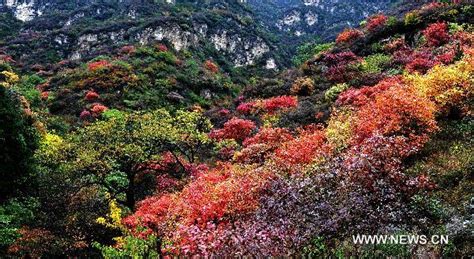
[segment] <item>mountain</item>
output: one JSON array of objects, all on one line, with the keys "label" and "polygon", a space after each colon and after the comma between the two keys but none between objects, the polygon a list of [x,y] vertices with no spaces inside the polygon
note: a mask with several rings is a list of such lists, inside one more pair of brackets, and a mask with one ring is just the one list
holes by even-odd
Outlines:
[{"label": "mountain", "polygon": [[[22,62],[57,62],[63,59],[79,60],[109,51],[120,46],[136,43],[146,44],[156,41],[165,41],[177,50],[193,49],[205,56],[210,56],[218,52],[224,56],[234,66],[252,65],[261,60],[272,63],[268,54],[275,51],[276,46],[267,35],[259,32],[259,27],[252,21],[245,7],[240,5],[236,2],[205,4],[183,3],[175,6],[170,4],[149,2],[83,1],[63,5],[62,1],[38,2],[31,1],[25,8],[25,3],[17,5],[10,3],[4,6],[13,12],[16,17],[25,20],[34,19],[21,25],[21,29],[10,37],[4,45],[9,53]],[[33,16],[24,16],[25,12]]]},{"label": "mountain", "polygon": [[64,59],[79,60],[110,52],[114,48],[136,43],[145,44],[157,41],[166,41],[178,51],[188,49],[207,58],[212,57],[229,67],[255,66],[273,69],[289,66],[298,45],[307,41],[326,41],[334,38],[337,31],[346,26],[355,26],[361,20],[371,14],[390,8],[393,0],[375,1],[343,1],[339,0],[321,1],[271,1],[267,0],[197,1],[180,0],[176,1],[127,0],[123,1],[104,0],[100,1],[93,0],[66,1],[62,0],[3,0],[0,4],[0,43],[0,47],[19,62],[31,65],[38,63],[44,64],[58,62]]}]

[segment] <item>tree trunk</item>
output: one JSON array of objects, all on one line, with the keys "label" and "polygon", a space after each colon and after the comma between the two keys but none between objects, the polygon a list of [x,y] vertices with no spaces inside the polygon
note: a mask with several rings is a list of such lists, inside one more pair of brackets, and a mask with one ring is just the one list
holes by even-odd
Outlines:
[{"label": "tree trunk", "polygon": [[135,199],[135,184],[134,180],[135,176],[135,173],[129,172],[128,171],[127,175],[129,182],[128,187],[126,191],[126,206],[130,208],[133,211],[136,202]]}]

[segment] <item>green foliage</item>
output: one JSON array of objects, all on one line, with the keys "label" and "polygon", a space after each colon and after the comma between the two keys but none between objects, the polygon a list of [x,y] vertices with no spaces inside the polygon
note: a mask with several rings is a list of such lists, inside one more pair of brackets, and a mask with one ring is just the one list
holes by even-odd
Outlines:
[{"label": "green foliage", "polygon": [[386,23],[387,25],[387,27],[393,27],[398,23],[398,19],[394,16],[389,16]]},{"label": "green foliage", "polygon": [[349,85],[345,83],[341,83],[343,84],[337,84],[328,89],[325,93],[325,96],[326,100],[331,102],[336,100],[338,98],[339,94],[348,89],[349,87]]},{"label": "green foliage", "polygon": [[305,256],[312,257],[317,257],[324,256],[328,255],[328,249],[324,241],[325,241],[323,237],[316,237],[311,240],[310,244],[303,248],[303,253]]},{"label": "green foliage", "polygon": [[296,56],[294,57],[293,58],[293,65],[298,66],[302,64],[314,56],[333,47],[335,45],[332,43],[326,43],[322,44],[312,43],[308,43],[298,47]]},{"label": "green foliage", "polygon": [[3,12],[1,13],[0,14],[0,42],[2,42],[6,37],[11,36],[18,32],[21,27],[21,21],[17,20],[10,12]]},{"label": "green foliage", "polygon": [[45,80],[39,76],[37,75],[31,75],[27,76],[23,76],[20,81],[16,88],[18,91],[20,93],[26,98],[33,107],[38,107],[40,104],[41,100],[40,93],[36,88],[36,86],[45,82]]},{"label": "green foliage", "polygon": [[371,55],[366,57],[363,62],[360,63],[360,70],[366,73],[381,73],[384,69],[390,65],[391,60],[390,56],[378,53],[378,54]]},{"label": "green foliage", "polygon": [[416,25],[420,23],[421,21],[420,15],[417,11],[413,11],[406,14],[404,20],[405,25],[409,26],[414,25]]},{"label": "green foliage", "polygon": [[[138,165],[158,158],[167,151],[186,157],[188,161],[193,162],[199,149],[204,145],[210,142],[207,134],[211,127],[210,122],[200,114],[195,112],[177,111],[174,115],[163,109],[147,113],[134,113],[128,114],[112,111],[106,114],[107,120],[95,122],[89,126],[82,128],[64,140],[57,136],[48,135],[43,142],[37,157],[45,167],[58,168],[66,174],[85,179],[101,187],[105,192],[112,193],[114,197],[119,197],[121,202],[133,209],[136,198],[134,194],[135,175],[140,171]],[[126,193],[126,198],[122,195]]]},{"label": "green foliage", "polygon": [[35,211],[39,206],[38,201],[32,198],[21,199],[12,199],[7,202],[3,205],[0,205],[0,255],[2,254],[2,250],[10,245],[20,236],[18,231],[23,225],[32,223],[34,219],[35,215]]},{"label": "green foliage", "polygon": [[150,235],[145,239],[129,236],[125,237],[122,241],[121,247],[117,248],[109,246],[105,246],[98,243],[94,243],[94,246],[101,251],[103,257],[107,259],[118,258],[159,258],[159,245],[158,238],[152,235]]},{"label": "green foliage", "polygon": [[27,186],[31,185],[34,181],[32,176],[33,172],[34,164],[32,160],[33,153],[38,144],[38,136],[37,129],[33,126],[34,122],[33,118],[25,113],[21,107],[18,95],[14,90],[0,86],[0,166],[0,197],[0,201],[7,199],[13,194],[17,194],[27,190]]},{"label": "green foliage", "polygon": [[119,120],[124,118],[124,113],[116,109],[108,109],[101,114],[102,118],[107,119],[105,120],[117,119]]}]

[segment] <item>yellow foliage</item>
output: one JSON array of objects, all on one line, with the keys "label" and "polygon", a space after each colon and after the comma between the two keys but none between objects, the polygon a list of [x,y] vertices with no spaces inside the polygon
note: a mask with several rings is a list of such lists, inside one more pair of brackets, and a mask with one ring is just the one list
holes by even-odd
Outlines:
[{"label": "yellow foliage", "polygon": [[43,137],[40,143],[40,146],[36,155],[40,160],[45,161],[59,160],[59,159],[63,154],[64,153],[60,150],[65,147],[65,143],[63,139],[59,136],[54,134],[48,133],[43,136]]},{"label": "yellow foliage", "polygon": [[16,74],[12,72],[6,71],[2,71],[1,73],[0,71],[0,75],[2,79],[2,80],[0,83],[1,86],[6,87],[10,87],[15,84],[19,81],[19,76]]},{"label": "yellow foliage", "polygon": [[331,145],[334,149],[334,150],[339,151],[347,147],[352,136],[352,126],[351,126],[353,118],[351,110],[340,110],[334,112],[329,120],[328,125],[326,131],[326,137]]},{"label": "yellow foliage", "polygon": [[449,112],[450,108],[454,107],[458,107],[462,109],[466,109],[466,101],[472,97],[473,92],[474,74],[474,61],[472,56],[466,56],[460,61],[448,66],[442,65],[437,66],[432,69],[425,75],[413,74],[409,74],[405,75],[406,81],[410,84],[420,93],[424,96],[432,100],[436,104],[437,110],[441,113]]},{"label": "yellow foliage", "polygon": [[273,127],[279,120],[280,118],[281,117],[276,114],[271,115],[267,114],[265,114],[262,118],[263,122],[263,126],[266,127]]},{"label": "yellow foliage", "polygon": [[118,205],[115,199],[111,199],[109,203],[109,212],[106,217],[100,217],[96,219],[97,223],[111,228],[116,229],[124,230],[125,228],[122,223],[122,210]]}]

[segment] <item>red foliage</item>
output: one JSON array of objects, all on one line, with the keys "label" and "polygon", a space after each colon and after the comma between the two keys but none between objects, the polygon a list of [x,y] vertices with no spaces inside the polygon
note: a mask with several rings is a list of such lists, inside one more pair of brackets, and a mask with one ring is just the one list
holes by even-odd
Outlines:
[{"label": "red foliage", "polygon": [[363,37],[364,35],[362,32],[356,29],[347,29],[345,30],[337,36],[336,41],[337,44],[348,44],[352,43],[356,40]]},{"label": "red foliage", "polygon": [[[266,172],[245,173],[229,164],[220,164],[217,168],[199,176],[185,187],[180,193],[148,198],[140,202],[138,210],[133,215],[126,218],[124,222],[130,229],[134,229],[139,225],[147,227],[159,232],[167,231],[170,235],[174,235],[176,230],[168,223],[177,220],[181,226],[187,226],[195,224],[198,226],[204,226],[213,221],[221,221],[224,217],[239,213],[244,213],[255,210],[258,204],[258,197],[268,178]],[[177,245],[182,246],[187,244],[190,240],[181,240]],[[181,239],[181,234],[174,238]]]},{"label": "red foliage", "polygon": [[272,151],[273,152],[285,142],[290,141],[294,139],[291,133],[287,129],[279,128],[263,128],[254,136],[246,139],[243,143],[244,149],[243,148],[237,157],[237,161],[243,163],[260,163],[264,162],[267,155],[273,155]]},{"label": "red foliage", "polygon": [[410,178],[403,173],[403,160],[412,154],[418,151],[420,146],[412,146],[407,137],[399,136],[384,136],[376,134],[350,149],[344,156],[343,169],[344,173],[348,174],[352,182],[360,183],[366,188],[371,191],[380,191],[378,185],[382,181],[388,181],[391,186],[407,195],[410,195],[422,189],[432,189],[434,186],[427,177],[423,176],[416,178]]},{"label": "red foliage", "polygon": [[94,101],[98,99],[99,98],[99,94],[96,92],[92,90],[91,90],[87,92],[85,96],[85,100],[90,101]]},{"label": "red foliage", "polygon": [[63,67],[69,64],[71,62],[68,60],[62,60],[58,62],[57,65],[61,67]]},{"label": "red foliage", "polygon": [[177,188],[180,184],[180,182],[175,178],[167,174],[162,174],[164,175],[158,175],[156,178],[156,189],[158,193],[163,193],[170,192],[177,189]]},{"label": "red foliage", "polygon": [[41,92],[41,99],[43,100],[47,100],[49,97],[49,92],[47,91],[43,91],[45,92]]},{"label": "red foliage", "polygon": [[81,120],[88,120],[92,118],[92,116],[91,112],[87,110],[83,110],[80,115],[81,116],[79,116]]},{"label": "red foliage", "polygon": [[384,26],[386,23],[388,19],[385,15],[381,14],[377,14],[379,15],[375,15],[369,18],[367,23],[366,28],[370,31],[374,31]]},{"label": "red foliage", "polygon": [[96,70],[111,66],[111,65],[108,61],[104,60],[100,60],[100,61],[93,62],[88,64],[88,69],[91,71],[96,71]]},{"label": "red foliage", "polygon": [[307,129],[301,130],[298,137],[294,139],[284,143],[282,143],[282,147],[276,150],[276,157],[278,158],[281,165],[292,166],[292,165],[307,164],[313,162],[317,157],[329,153],[330,147],[326,143],[326,138],[325,134],[323,130],[317,127],[311,127]]},{"label": "red foliage", "polygon": [[455,33],[453,37],[457,41],[461,44],[461,49],[465,52],[469,50],[474,44],[474,34],[464,31],[459,31]]},{"label": "red foliage", "polygon": [[164,52],[168,51],[168,47],[166,45],[162,44],[158,44],[157,47],[158,51],[163,52]]},{"label": "red foliage", "polygon": [[[432,2],[427,4],[426,4],[421,7],[421,10],[425,11],[430,10],[436,9],[447,5],[445,3],[437,2]],[[452,1],[455,2],[455,1],[456,0]]]},{"label": "red foliage", "polygon": [[250,114],[253,110],[255,106],[255,103],[253,102],[245,102],[247,103],[242,103],[235,109],[240,113],[246,115]]},{"label": "red foliage", "polygon": [[329,67],[325,73],[325,76],[332,82],[336,83],[340,83],[348,81],[354,78],[357,73],[357,69],[356,69],[350,65],[353,64],[361,60],[361,58],[356,55],[351,51],[344,51],[346,52],[333,53],[329,53],[324,56],[323,61]]},{"label": "red foliage", "polygon": [[404,65],[403,66],[407,64],[413,60],[412,56],[414,52],[410,49],[408,48],[403,48],[399,50],[397,50],[395,51],[392,56],[392,61],[393,59],[394,64],[400,65]]},{"label": "red foliage", "polygon": [[212,72],[213,73],[218,73],[219,69],[219,68],[215,63],[210,60],[206,60],[208,61],[205,61],[204,66],[206,70],[207,68],[207,70]]},{"label": "red foliage", "polygon": [[218,140],[229,139],[234,139],[238,141],[242,141],[246,138],[250,136],[252,132],[256,129],[256,125],[253,121],[241,119],[234,117],[225,123],[223,129],[214,130],[210,133],[210,137]]},{"label": "red foliage", "polygon": [[408,47],[404,39],[405,38],[398,38],[389,42],[385,45],[384,46],[384,50],[388,52],[389,53],[393,53],[397,51],[403,50],[407,50],[408,48]]},{"label": "red foliage", "polygon": [[339,65],[343,64],[343,65],[362,60],[361,59],[360,57],[359,57],[351,51],[343,51],[345,52],[333,53],[329,53],[324,56],[323,60],[326,64],[328,66],[332,66]]},{"label": "red foliage", "polygon": [[1,60],[8,63],[15,63],[15,61],[10,55],[6,55],[0,54],[0,60]]},{"label": "red foliage", "polygon": [[15,241],[15,243],[9,247],[8,251],[10,254],[21,255],[28,257],[38,258],[45,254],[54,244],[55,237],[51,232],[44,229],[40,229],[38,228],[32,229],[25,227],[19,230],[21,237]]},{"label": "red foliage", "polygon": [[222,109],[218,111],[219,115],[224,116],[226,116],[230,114],[230,111],[227,109]]},{"label": "red foliage", "polygon": [[255,136],[247,138],[243,143],[243,146],[246,147],[257,144],[264,144],[274,146],[276,147],[287,141],[293,140],[293,137],[289,130],[281,128],[264,128],[258,132]]},{"label": "red foliage", "polygon": [[124,54],[128,55],[132,54],[136,52],[136,50],[135,46],[131,45],[126,45],[128,46],[124,46],[118,51],[122,54]]},{"label": "red foliage", "polygon": [[438,22],[430,25],[422,32],[425,37],[429,46],[439,46],[449,41],[450,37],[448,31],[448,27],[446,23],[444,22]]},{"label": "red foliage", "polygon": [[348,65],[340,64],[342,65],[335,65],[328,68],[324,75],[326,76],[328,80],[334,83],[342,83],[347,82],[357,77],[360,73],[359,72],[355,67]]},{"label": "red foliage", "polygon": [[365,87],[358,89],[351,88],[340,94],[336,103],[339,105],[350,105],[356,107],[360,107],[367,104],[371,100],[378,94],[382,92],[387,90],[392,87],[402,87],[403,83],[401,77],[390,77],[392,78],[387,78],[383,80],[376,85],[372,87]]},{"label": "red foliage", "polygon": [[354,143],[359,143],[368,138],[377,134],[381,134],[385,136],[390,136],[397,135],[406,137],[409,144],[413,148],[421,146],[427,139],[429,134],[436,130],[435,112],[435,108],[433,103],[427,99],[420,96],[411,88],[407,86],[399,86],[395,87],[389,87],[388,89],[377,94],[363,106],[359,109],[356,115],[357,121],[353,126],[354,132]]},{"label": "red foliage", "polygon": [[93,115],[97,116],[99,115],[108,109],[107,107],[101,104],[97,103],[95,105],[94,103],[91,109],[91,113],[92,111]]},{"label": "red foliage", "polygon": [[422,57],[417,57],[419,58],[414,58],[411,62],[406,65],[405,69],[410,72],[412,73],[417,72],[424,74],[426,72],[437,64],[437,62],[431,59],[424,58]]},{"label": "red foliage", "polygon": [[184,175],[190,175],[196,177],[201,174],[207,171],[208,167],[205,165],[198,165],[191,163],[182,157],[176,156],[171,152],[167,152],[162,155],[161,160],[155,161],[150,161],[139,166],[139,170],[140,169],[146,173],[162,174],[173,175],[177,177]]},{"label": "red foliage", "polygon": [[296,107],[298,103],[296,97],[292,96],[280,96],[278,97],[274,97],[263,101],[263,105],[266,112],[272,113],[280,109]]},{"label": "red foliage", "polygon": [[444,64],[448,64],[453,63],[455,58],[456,54],[455,50],[451,49],[452,50],[448,50],[448,51],[437,56],[436,55],[436,60]]}]

